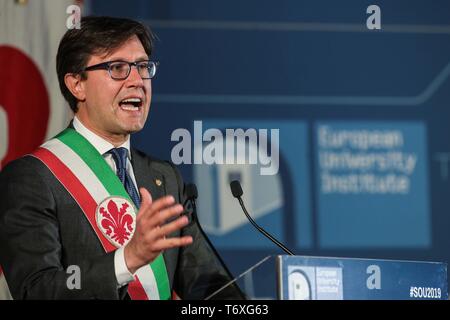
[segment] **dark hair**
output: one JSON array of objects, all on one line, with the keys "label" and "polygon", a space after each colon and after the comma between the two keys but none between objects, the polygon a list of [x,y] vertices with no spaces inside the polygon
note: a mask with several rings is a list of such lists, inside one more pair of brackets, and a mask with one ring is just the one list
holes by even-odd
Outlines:
[{"label": "dark hair", "polygon": [[73,96],[65,84],[64,78],[67,73],[79,73],[84,80],[86,76],[82,71],[85,67],[91,55],[96,54],[109,54],[135,35],[138,37],[142,44],[146,53],[150,57],[153,47],[154,36],[152,32],[142,24],[136,21],[124,18],[87,16],[81,19],[81,29],[71,29],[66,32],[60,42],[56,59],[56,67],[60,89],[63,95],[69,104],[75,114],[78,108],[77,105],[78,100]]}]

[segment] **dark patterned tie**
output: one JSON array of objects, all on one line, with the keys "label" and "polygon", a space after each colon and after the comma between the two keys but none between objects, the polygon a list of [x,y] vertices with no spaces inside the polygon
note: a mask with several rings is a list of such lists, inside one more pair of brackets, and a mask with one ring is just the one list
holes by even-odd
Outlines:
[{"label": "dark patterned tie", "polygon": [[122,146],[118,148],[114,148],[106,152],[112,155],[116,165],[117,171],[117,175],[120,180],[124,186],[127,192],[138,210],[140,206],[140,198],[135,186],[129,174],[126,169],[127,158],[128,150]]}]

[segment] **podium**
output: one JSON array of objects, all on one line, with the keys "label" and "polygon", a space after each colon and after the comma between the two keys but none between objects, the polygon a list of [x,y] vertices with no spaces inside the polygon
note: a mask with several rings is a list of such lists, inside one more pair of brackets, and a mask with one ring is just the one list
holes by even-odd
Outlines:
[{"label": "podium", "polygon": [[[438,262],[389,260],[302,256],[279,255],[266,257],[236,277],[231,283],[237,283],[249,299],[313,300],[419,300],[423,299],[448,300],[447,264]],[[207,298],[211,298],[226,287],[225,285]]]}]

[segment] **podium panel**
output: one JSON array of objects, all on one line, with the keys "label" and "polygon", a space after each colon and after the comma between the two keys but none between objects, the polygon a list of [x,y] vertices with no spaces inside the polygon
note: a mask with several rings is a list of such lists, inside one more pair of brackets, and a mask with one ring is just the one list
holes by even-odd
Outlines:
[{"label": "podium panel", "polygon": [[412,261],[364,259],[296,256],[276,256],[278,295],[279,299],[298,300],[310,299],[315,300],[381,300],[438,299],[448,299],[447,263]]},{"label": "podium panel", "polygon": [[438,262],[387,260],[325,257],[277,255],[279,256],[267,256],[243,272],[229,283],[210,295],[207,299],[219,298],[220,292],[230,285],[238,285],[249,299],[314,300],[383,300],[448,299],[447,264]]}]

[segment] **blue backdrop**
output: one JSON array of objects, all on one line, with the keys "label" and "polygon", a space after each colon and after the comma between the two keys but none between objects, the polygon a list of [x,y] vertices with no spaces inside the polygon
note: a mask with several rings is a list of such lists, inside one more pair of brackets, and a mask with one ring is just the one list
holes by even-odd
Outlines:
[{"label": "blue backdrop", "polygon": [[[251,227],[229,194],[227,183],[233,177],[242,178],[246,202],[255,214],[255,219],[299,255],[443,261],[450,261],[450,231],[448,162],[450,158],[450,1],[368,1],[358,0],[336,1],[280,1],[268,0],[188,1],[176,0],[96,1],[87,2],[88,11],[97,15],[112,15],[138,19],[151,27],[158,37],[154,58],[161,61],[157,76],[153,81],[153,98],[149,120],[144,130],[133,137],[133,144],[148,153],[169,160],[176,142],[171,140],[171,133],[178,128],[185,128],[194,133],[194,120],[202,121],[203,129],[216,128],[224,132],[228,128],[279,129],[280,171],[274,176],[262,176],[252,166],[180,165],[186,182],[195,182],[199,188],[199,214],[202,224],[233,273],[237,274],[268,254],[281,252]],[[373,3],[381,8],[381,30],[368,30],[366,9]]]}]

